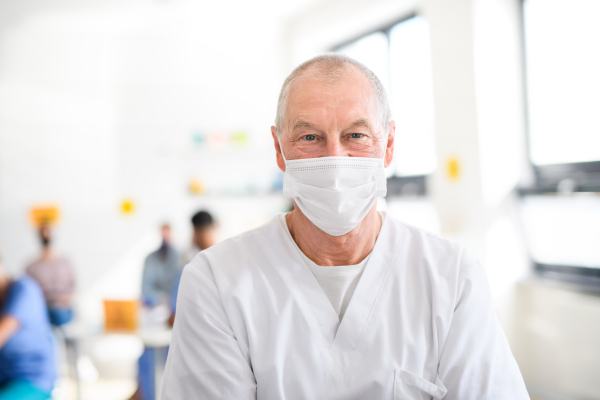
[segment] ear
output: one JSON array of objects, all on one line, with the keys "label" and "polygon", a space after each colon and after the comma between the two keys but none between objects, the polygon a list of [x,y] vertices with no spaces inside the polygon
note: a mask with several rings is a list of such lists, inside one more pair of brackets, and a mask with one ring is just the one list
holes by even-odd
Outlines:
[{"label": "ear", "polygon": [[391,165],[393,158],[394,151],[395,135],[395,122],[390,120],[387,140],[387,144],[386,153],[384,157],[384,167],[386,168]]},{"label": "ear", "polygon": [[274,146],[276,151],[276,161],[279,168],[284,172],[285,172],[286,168],[284,159],[283,159],[281,147],[279,138],[277,134],[277,131],[275,126],[271,126],[271,131],[274,142]]}]

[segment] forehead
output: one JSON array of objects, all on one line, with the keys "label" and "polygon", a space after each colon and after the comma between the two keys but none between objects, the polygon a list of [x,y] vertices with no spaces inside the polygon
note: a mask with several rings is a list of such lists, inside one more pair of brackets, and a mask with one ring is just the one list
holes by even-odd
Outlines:
[{"label": "forehead", "polygon": [[354,66],[348,66],[345,70],[339,71],[333,78],[327,74],[314,69],[306,71],[291,84],[287,102],[286,123],[294,123],[299,117],[306,118],[314,118],[335,116],[337,118],[363,118],[375,120],[377,116],[377,107],[376,94],[372,85],[365,75]]}]

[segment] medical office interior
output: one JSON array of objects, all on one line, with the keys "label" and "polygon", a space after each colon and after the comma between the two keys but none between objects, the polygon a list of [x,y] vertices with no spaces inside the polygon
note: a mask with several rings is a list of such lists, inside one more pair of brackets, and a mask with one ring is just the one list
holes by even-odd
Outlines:
[{"label": "medical office interior", "polygon": [[387,89],[396,126],[395,162],[388,169],[388,195],[377,207],[400,220],[463,244],[485,264],[496,311],[533,400],[600,399],[600,57],[600,3],[596,0],[273,0],[207,2],[202,0],[1,0],[0,5],[0,259],[5,274],[17,280],[45,255],[40,229],[49,231],[52,256],[68,262],[73,274],[70,322],[51,328],[57,371],[51,399],[156,399],[170,337],[169,306],[142,297],[142,278],[146,257],[159,248],[167,224],[170,246],[183,254],[194,250],[192,216],[203,209],[213,216],[216,242],[261,225],[293,206],[281,194],[283,173],[277,168],[271,133],[279,90],[286,76],[301,62],[324,52],[343,52],[373,69]]}]

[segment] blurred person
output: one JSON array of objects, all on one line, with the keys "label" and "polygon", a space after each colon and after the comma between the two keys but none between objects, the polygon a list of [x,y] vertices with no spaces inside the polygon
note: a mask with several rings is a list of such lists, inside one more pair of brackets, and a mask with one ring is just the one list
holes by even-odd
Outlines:
[{"label": "blurred person", "polygon": [[192,246],[186,253],[184,256],[182,264],[187,265],[197,254],[197,253],[210,247],[216,243],[216,224],[213,217],[209,212],[203,210],[196,213],[192,216],[191,221],[193,227]]},{"label": "blurred person", "polygon": [[[177,280],[181,270],[181,254],[172,245],[171,226],[165,223],[160,228],[162,241],[160,247],[145,258],[142,279],[142,296],[144,304],[156,310],[162,307],[166,308],[167,318],[169,314],[169,305],[172,287]],[[138,388],[130,399],[147,400],[155,400],[155,373],[154,368],[157,349],[146,347],[138,362]]]},{"label": "blurred person", "polygon": [[[209,212],[201,210],[192,216],[191,221],[193,228],[192,245],[190,249],[186,251],[182,259],[182,267],[190,263],[195,256],[201,251],[207,249],[216,243],[216,224],[212,216]],[[171,302],[172,314],[169,322],[171,326],[173,325],[176,308],[176,303],[181,275],[181,271],[174,282],[171,293]]]},{"label": "blurred person", "polygon": [[0,400],[40,400],[50,398],[56,377],[56,366],[50,324],[43,294],[38,284],[30,277],[25,275],[19,279],[12,280],[5,270],[0,259]]},{"label": "blurred person", "polygon": [[152,307],[161,304],[167,304],[168,302],[172,286],[180,271],[180,253],[171,245],[171,227],[167,224],[163,224],[160,229],[162,240],[160,247],[145,258],[142,280],[142,295],[144,303]]},{"label": "blurred person", "polygon": [[297,67],[282,85],[275,124],[271,129],[278,167],[284,172],[283,195],[296,201],[293,212],[277,215],[271,222],[220,243],[200,253],[184,270],[179,290],[177,313],[163,384],[162,400],[195,398],[210,399],[418,399],[468,400],[499,399],[523,400],[529,398],[522,377],[494,311],[485,272],[477,260],[461,246],[413,227],[376,210],[377,198],[386,195],[385,169],[393,160],[395,130],[383,86],[373,72],[353,59],[335,53],[314,58]]},{"label": "blurred person", "polygon": [[38,234],[42,248],[42,252],[39,258],[26,268],[26,273],[39,284],[43,292],[49,314],[50,322],[56,326],[60,326],[71,321],[73,317],[72,300],[75,285],[74,270],[68,259],[58,255],[53,251],[52,244],[52,233],[50,225],[44,224],[39,229]]}]

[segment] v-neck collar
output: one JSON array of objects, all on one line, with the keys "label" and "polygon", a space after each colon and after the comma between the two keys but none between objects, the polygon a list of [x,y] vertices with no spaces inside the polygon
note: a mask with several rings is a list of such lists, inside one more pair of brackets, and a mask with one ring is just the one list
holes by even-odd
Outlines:
[{"label": "v-neck collar", "polygon": [[344,315],[341,321],[325,293],[299,253],[297,246],[282,225],[278,215],[277,228],[280,232],[279,236],[282,240],[286,253],[290,255],[291,259],[285,261],[288,267],[290,283],[301,292],[319,326],[326,345],[343,376],[353,357],[381,287],[384,281],[395,254],[396,244],[396,237],[392,233],[391,223],[388,215],[384,220],[372,252]]}]

